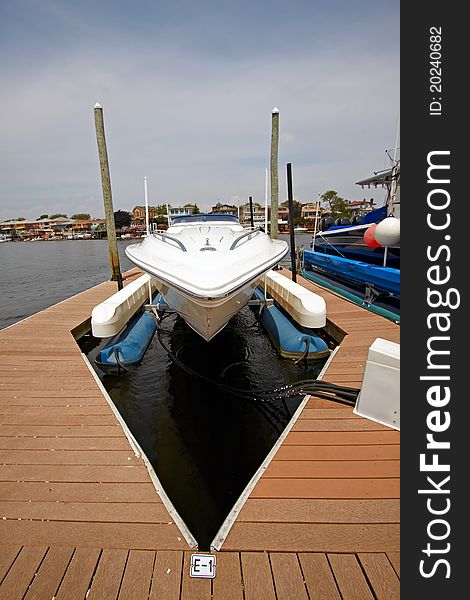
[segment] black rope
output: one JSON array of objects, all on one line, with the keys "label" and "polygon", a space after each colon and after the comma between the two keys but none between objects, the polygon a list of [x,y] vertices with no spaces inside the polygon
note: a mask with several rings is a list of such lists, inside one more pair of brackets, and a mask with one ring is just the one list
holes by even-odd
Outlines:
[{"label": "black rope", "polygon": [[128,370],[121,361],[119,357],[119,351],[118,347],[115,347],[114,350],[114,356],[116,360],[116,362],[118,366],[118,371],[119,375],[121,370],[125,373],[129,371]]},{"label": "black rope", "polygon": [[304,361],[304,366],[306,370],[307,366],[307,357],[309,352],[310,346],[310,340],[309,336],[304,338],[305,344],[305,349],[301,357],[294,361],[296,365],[303,361]]},{"label": "black rope", "polygon": [[162,331],[159,326],[157,329],[157,337],[163,348],[177,365],[189,374],[211,385],[215,386],[224,391],[247,400],[254,400],[269,401],[280,400],[300,395],[311,395],[349,405],[354,407],[358,395],[361,389],[342,386],[321,380],[311,379],[307,379],[293,384],[289,384],[270,390],[262,390],[254,393],[249,390],[233,387],[205,376],[193,370],[180,360],[166,345],[161,336]]}]

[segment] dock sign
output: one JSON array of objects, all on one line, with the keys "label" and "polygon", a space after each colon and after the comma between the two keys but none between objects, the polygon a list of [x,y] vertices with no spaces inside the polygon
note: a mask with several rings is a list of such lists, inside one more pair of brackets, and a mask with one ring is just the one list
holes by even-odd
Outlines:
[{"label": "dock sign", "polygon": [[207,554],[191,554],[190,577],[201,578],[215,578],[216,572],[216,559],[215,555]]}]

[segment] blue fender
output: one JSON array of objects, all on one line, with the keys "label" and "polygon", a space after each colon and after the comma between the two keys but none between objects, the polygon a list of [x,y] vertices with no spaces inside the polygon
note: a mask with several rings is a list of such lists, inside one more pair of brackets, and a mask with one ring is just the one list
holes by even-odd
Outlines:
[{"label": "blue fender", "polygon": [[[274,305],[263,308],[260,319],[272,342],[283,357],[296,359],[302,357],[308,347],[307,359],[318,359],[327,357],[330,351],[326,342],[312,330],[307,329],[295,324],[285,316],[283,312]],[[255,292],[258,299],[264,299],[264,294],[258,287]]]}]

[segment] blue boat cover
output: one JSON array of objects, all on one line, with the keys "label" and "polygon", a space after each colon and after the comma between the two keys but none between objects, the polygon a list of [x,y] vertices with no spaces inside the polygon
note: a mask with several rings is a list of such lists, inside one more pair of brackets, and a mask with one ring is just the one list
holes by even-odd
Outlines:
[{"label": "blue boat cover", "polygon": [[[300,357],[305,353],[307,342],[309,345],[308,358],[312,359],[323,358],[329,355],[329,349],[327,343],[312,330],[294,324],[277,306],[273,305],[267,307],[262,311],[260,319],[268,334],[274,344],[283,357],[297,358]],[[263,301],[264,297],[264,292],[258,288],[255,291],[257,298]]]},{"label": "blue boat cover", "polygon": [[322,253],[310,250],[304,250],[304,261],[306,265],[318,267],[333,274],[339,275],[359,283],[373,285],[378,289],[395,295],[400,297],[400,270],[389,267],[383,267],[363,262]]},{"label": "blue boat cover", "polygon": [[109,366],[118,367],[119,364],[124,366],[137,364],[141,361],[149,344],[157,328],[156,320],[153,314],[146,312],[137,314],[137,318],[132,319],[123,331],[112,339],[106,345],[98,354],[96,358],[97,364],[101,366]]}]

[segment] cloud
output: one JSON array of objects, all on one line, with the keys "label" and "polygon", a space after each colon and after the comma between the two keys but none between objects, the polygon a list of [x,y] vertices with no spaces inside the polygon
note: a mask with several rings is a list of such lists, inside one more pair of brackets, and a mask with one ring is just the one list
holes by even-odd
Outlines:
[{"label": "cloud", "polygon": [[[65,30],[78,36],[72,44],[69,39],[62,54],[57,50],[54,36],[50,48],[41,37],[41,59],[30,64],[20,56],[17,63],[6,63],[2,68],[5,84],[0,91],[2,140],[0,146],[1,208],[0,218],[35,217],[44,212],[89,212],[98,217],[103,214],[92,106],[98,101],[103,104],[115,209],[129,210],[143,199],[143,175],[148,177],[151,202],[178,205],[193,201],[206,210],[218,201],[253,198],[264,202],[264,170],[269,164],[271,108],[276,104],[280,109],[280,194],[285,196],[285,162],[293,162],[295,196],[305,203],[331,187],[345,197],[360,198],[364,192],[353,183],[384,166],[384,150],[394,144],[399,102],[398,31],[391,35],[387,14],[368,35],[356,36],[359,27],[364,27],[365,7],[361,18],[352,19],[349,28],[339,29],[331,14],[323,29],[312,20],[312,32],[290,14],[286,27],[288,33],[298,30],[296,39],[273,39],[283,31],[278,20],[272,31],[259,25],[262,14],[245,30],[239,30],[241,15],[226,13],[223,23],[219,9],[176,22],[171,14],[162,15],[161,36],[141,37],[116,13],[101,39],[82,13],[66,11],[60,3],[50,2],[42,9],[65,26]],[[207,41],[198,38],[204,25],[208,27]],[[378,45],[381,30],[391,43]],[[233,29],[221,26],[232,21]]]}]

